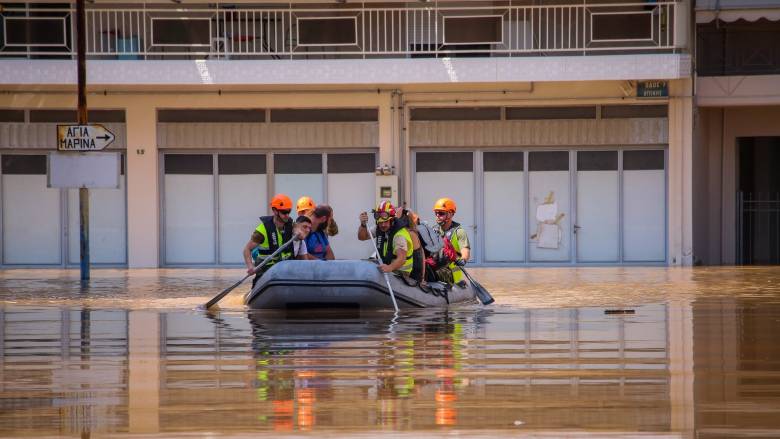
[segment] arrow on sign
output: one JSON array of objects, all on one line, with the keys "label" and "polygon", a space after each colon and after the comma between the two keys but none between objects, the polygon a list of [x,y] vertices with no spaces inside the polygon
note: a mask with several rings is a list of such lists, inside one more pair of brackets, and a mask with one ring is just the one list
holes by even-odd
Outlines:
[{"label": "arrow on sign", "polygon": [[57,148],[61,151],[98,151],[103,149],[112,143],[115,138],[114,134],[100,124],[89,124],[85,125],[57,125],[57,137],[58,143]]}]

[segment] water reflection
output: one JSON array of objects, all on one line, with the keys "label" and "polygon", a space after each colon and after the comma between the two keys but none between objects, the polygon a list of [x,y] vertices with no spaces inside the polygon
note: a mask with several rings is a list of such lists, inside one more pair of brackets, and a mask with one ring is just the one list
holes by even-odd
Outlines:
[{"label": "water reflection", "polygon": [[497,312],[481,308],[406,313],[391,321],[387,313],[347,317],[320,314],[315,317],[260,313],[223,313],[215,317],[193,311],[162,312],[10,307],[3,308],[2,387],[0,434],[61,434],[125,432],[167,433],[207,431],[236,432],[334,430],[429,430],[443,427],[509,429],[522,425],[537,429],[561,428],[648,431],[669,431],[669,379],[664,306],[642,306],[631,318],[605,316],[602,309],[522,310]]},{"label": "water reflection", "polygon": [[[778,436],[780,426],[780,349],[773,337],[780,321],[780,302],[770,270],[761,279],[768,285],[714,295],[690,292],[710,289],[725,279],[717,270],[689,273],[680,284],[683,294],[666,291],[666,300],[651,300],[680,273],[666,273],[642,291],[656,291],[642,301],[636,291],[611,306],[590,303],[593,285],[586,282],[580,292],[567,277],[549,292],[559,301],[567,290],[575,306],[521,307],[528,297],[498,292],[499,306],[407,311],[394,318],[392,313],[334,314],[319,311],[289,314],[254,312],[232,304],[211,315],[190,307],[156,308],[94,306],[111,297],[106,291],[99,299],[63,299],[54,306],[33,305],[34,300],[16,290],[6,295],[0,282],[0,297],[13,297],[0,305],[0,436],[146,433],[158,437],[195,433],[274,436],[284,433],[374,434],[400,432],[416,435],[445,435],[451,431],[487,431],[500,436],[546,432],[553,435],[576,432],[593,435],[649,433],[665,437]],[[536,288],[548,273],[526,275],[529,297],[541,294]],[[575,269],[573,277],[605,278]],[[194,286],[178,297],[193,297]],[[745,284],[747,277],[732,281],[732,286]],[[62,291],[46,293],[51,297],[68,295]],[[163,288],[188,280],[165,282]],[[699,290],[690,287],[690,282],[703,284]],[[206,293],[191,302],[201,303]]]}]

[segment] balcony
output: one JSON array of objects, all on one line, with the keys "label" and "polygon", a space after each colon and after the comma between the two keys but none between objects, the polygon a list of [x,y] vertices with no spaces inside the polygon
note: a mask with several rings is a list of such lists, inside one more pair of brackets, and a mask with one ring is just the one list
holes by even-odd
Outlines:
[{"label": "balcony", "polygon": [[[466,2],[416,2],[387,7],[388,3],[332,4],[322,6],[294,3],[286,7],[258,7],[254,5],[149,5],[142,7],[92,3],[86,9],[87,83],[94,85],[294,85],[305,84],[336,85],[401,85],[406,84],[659,79],[666,80],[690,77],[690,56],[685,51],[689,11],[676,1],[610,2],[525,6],[530,0],[491,2],[477,0]],[[0,9],[0,87],[36,84],[75,85],[75,10],[68,4],[27,4],[23,7]]]},{"label": "balcony", "polygon": [[[629,3],[577,4],[524,6],[517,3],[477,1],[455,3],[435,2],[403,3],[396,7],[355,6],[348,4],[318,7],[296,4],[283,8],[260,8],[247,5],[147,5],[143,7],[91,4],[86,10],[87,52],[88,59],[157,60],[297,59],[455,57],[501,57],[555,55],[581,55],[673,52],[679,48],[677,37],[681,8],[676,1],[651,1]],[[75,10],[69,3],[56,8],[48,5],[27,4],[23,7],[1,9],[2,40],[0,44],[0,58],[67,59],[75,56]]]}]

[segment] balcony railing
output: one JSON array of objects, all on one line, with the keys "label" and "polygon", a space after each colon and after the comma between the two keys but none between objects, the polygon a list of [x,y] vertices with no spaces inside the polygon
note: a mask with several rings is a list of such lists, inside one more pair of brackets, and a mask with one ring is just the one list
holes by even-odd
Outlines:
[{"label": "balcony railing", "polygon": [[[592,53],[640,53],[675,50],[678,46],[675,31],[678,18],[678,3],[673,1],[535,6],[496,6],[490,2],[473,1],[471,6],[448,6],[443,2],[387,7],[267,8],[242,8],[238,5],[212,7],[173,5],[161,5],[138,8],[119,8],[108,5],[90,5],[86,11],[87,55],[92,59],[291,59],[491,56],[514,56],[548,54],[581,55]],[[51,58],[70,58],[75,56],[75,11],[72,7],[50,8],[29,4],[22,8],[7,8],[0,11],[2,30],[0,57]]]}]

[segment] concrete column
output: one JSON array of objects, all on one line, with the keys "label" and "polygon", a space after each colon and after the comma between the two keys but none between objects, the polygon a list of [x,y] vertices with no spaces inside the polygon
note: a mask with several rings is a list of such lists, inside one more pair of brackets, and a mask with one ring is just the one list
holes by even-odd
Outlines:
[{"label": "concrete column", "polygon": [[159,171],[156,132],[156,110],[149,100],[131,98],[126,109],[127,139],[127,188],[128,264],[129,268],[154,268],[159,266],[159,246],[160,242],[159,223],[160,214],[159,203]]},{"label": "concrete column", "polygon": [[375,197],[377,202],[385,197],[381,197],[381,187],[392,187],[393,196],[389,198],[394,204],[399,204],[400,200],[400,194],[398,193],[399,183],[398,176],[401,171],[399,142],[400,134],[398,114],[398,110],[394,105],[394,97],[392,92],[385,91],[380,93],[378,101],[378,131],[379,165],[394,167],[396,173],[391,176],[377,176],[376,180]]},{"label": "concrete column", "polygon": [[671,423],[671,431],[680,432],[684,438],[693,438],[695,413],[694,398],[694,362],[693,315],[690,301],[671,301],[669,305],[667,326],[669,334],[668,338],[669,342],[668,350],[669,356]]},{"label": "concrete column", "polygon": [[691,80],[687,79],[673,83],[670,91],[672,96],[669,101],[669,149],[668,172],[668,260],[670,265],[693,265],[693,255],[692,187],[693,179],[693,106]]},{"label": "concrete column", "polygon": [[391,92],[382,92],[379,100],[378,121],[378,133],[379,161],[380,165],[398,166],[396,159],[395,142],[397,138],[395,110],[393,107],[392,96]]},{"label": "concrete column", "polygon": [[128,421],[130,433],[159,433],[160,385],[160,316],[157,312],[139,311],[130,311],[128,317],[128,332],[129,336],[128,345]]}]

